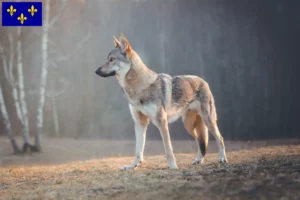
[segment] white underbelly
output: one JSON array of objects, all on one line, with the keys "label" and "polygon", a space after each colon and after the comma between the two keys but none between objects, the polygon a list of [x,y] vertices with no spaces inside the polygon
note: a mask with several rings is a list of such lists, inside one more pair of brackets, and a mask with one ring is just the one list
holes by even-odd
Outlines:
[{"label": "white underbelly", "polygon": [[184,112],[184,111],[185,110],[181,109],[172,108],[167,111],[168,123],[172,123],[179,119],[180,118]]},{"label": "white underbelly", "polygon": [[193,111],[198,111],[200,108],[200,103],[199,101],[195,101],[191,103],[190,103],[187,108],[183,108],[179,109],[175,107],[168,108],[167,110],[168,122],[170,123],[174,122],[179,118],[185,113],[187,109]]},{"label": "white underbelly", "polygon": [[[192,102],[188,107],[184,108],[177,108],[176,106],[167,108],[167,115],[168,123],[176,122],[175,121],[179,118],[185,113],[187,109],[192,110],[198,110],[200,106],[200,102],[196,101],[194,102]],[[137,107],[140,112],[149,117],[152,119],[156,117],[158,112],[158,108],[156,104],[150,104],[146,105],[140,106]]]}]

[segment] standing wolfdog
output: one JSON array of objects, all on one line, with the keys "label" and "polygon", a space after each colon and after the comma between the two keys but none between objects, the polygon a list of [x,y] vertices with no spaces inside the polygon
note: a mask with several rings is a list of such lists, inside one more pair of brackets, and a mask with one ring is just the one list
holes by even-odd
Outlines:
[{"label": "standing wolfdog", "polygon": [[194,165],[202,162],[205,155],[208,143],[208,129],[216,140],[219,151],[219,162],[227,162],[223,138],[220,133],[217,124],[217,117],[214,99],[207,82],[196,76],[185,75],[172,77],[166,74],[158,74],[148,68],[143,62],[139,56],[133,49],[125,36],[121,33],[118,40],[114,37],[115,48],[108,54],[106,63],[96,70],[96,74],[102,77],[106,77],[115,76],[118,80],[121,87],[129,103],[129,108],[133,119],[135,123],[135,129],[136,145],[135,158],[131,164],[122,167],[121,170],[135,169],[143,160],[143,156],[147,127],[150,120],[159,130],[164,144],[164,147],[169,169],[177,169],[177,166],[169,134],[168,124],[176,120],[181,116],[185,128],[190,135],[194,137],[198,145],[198,153],[196,158],[193,162]]}]

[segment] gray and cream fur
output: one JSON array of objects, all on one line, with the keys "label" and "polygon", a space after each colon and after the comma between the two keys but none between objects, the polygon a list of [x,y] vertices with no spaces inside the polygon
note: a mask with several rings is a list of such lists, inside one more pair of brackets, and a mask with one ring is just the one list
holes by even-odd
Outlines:
[{"label": "gray and cream fur", "polygon": [[123,91],[128,101],[131,115],[135,123],[136,151],[135,158],[132,163],[121,168],[121,170],[134,169],[143,161],[143,156],[147,127],[150,120],[159,130],[164,144],[166,157],[168,162],[169,168],[176,170],[177,166],[169,134],[168,123],[172,123],[181,117],[187,132],[193,136],[198,145],[198,153],[196,158],[193,162],[194,165],[202,162],[208,145],[208,132],[209,130],[216,140],[219,151],[219,162],[227,162],[223,138],[220,133],[217,124],[217,117],[214,99],[208,84],[201,77],[186,75],[172,77],[166,74],[158,74],[148,68],[143,62],[139,56],[133,49],[123,34],[120,34],[118,41],[114,36],[115,47],[108,55],[106,63],[96,70],[96,74],[102,77],[116,76]]}]

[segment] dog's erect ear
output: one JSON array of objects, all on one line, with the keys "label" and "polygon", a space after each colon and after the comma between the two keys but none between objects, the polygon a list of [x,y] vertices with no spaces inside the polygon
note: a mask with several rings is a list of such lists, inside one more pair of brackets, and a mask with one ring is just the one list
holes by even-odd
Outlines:
[{"label": "dog's erect ear", "polygon": [[120,46],[121,52],[125,54],[130,53],[131,49],[131,47],[128,41],[125,37],[123,33],[120,33],[119,39],[120,43]]},{"label": "dog's erect ear", "polygon": [[113,36],[114,40],[114,44],[116,48],[121,46],[119,41],[117,40],[115,36]]}]

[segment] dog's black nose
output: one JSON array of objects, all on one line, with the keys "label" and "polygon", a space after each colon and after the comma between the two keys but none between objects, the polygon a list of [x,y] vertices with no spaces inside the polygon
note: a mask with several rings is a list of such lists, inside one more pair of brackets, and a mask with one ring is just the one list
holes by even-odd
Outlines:
[{"label": "dog's black nose", "polygon": [[100,66],[95,72],[96,74],[102,77],[106,77],[106,75],[107,74],[103,73],[103,70],[102,72]]},{"label": "dog's black nose", "polygon": [[104,73],[101,69],[101,67],[99,68],[95,71],[96,74],[102,77],[108,77],[113,76],[117,73],[114,71],[108,73]]},{"label": "dog's black nose", "polygon": [[99,68],[94,72],[98,75],[100,75],[100,68]]}]

